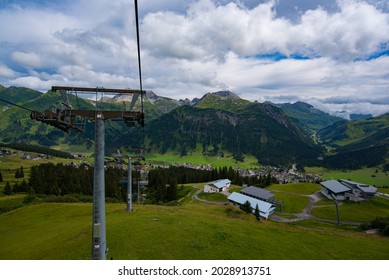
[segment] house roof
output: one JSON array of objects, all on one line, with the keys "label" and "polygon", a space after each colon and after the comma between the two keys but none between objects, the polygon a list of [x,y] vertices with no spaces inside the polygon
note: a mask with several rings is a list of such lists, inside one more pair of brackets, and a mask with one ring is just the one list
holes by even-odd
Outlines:
[{"label": "house roof", "polygon": [[260,211],[261,216],[268,218],[269,214],[269,212],[275,209],[275,205],[272,204],[261,200],[250,197],[240,193],[234,192],[232,194],[228,196],[228,200],[235,202],[239,204],[243,204],[247,201],[249,201],[251,205],[252,208],[255,209],[257,204]]},{"label": "house roof", "polygon": [[265,189],[252,186],[245,188],[240,191],[243,194],[245,194],[253,196],[267,200],[273,198],[275,195],[269,191]]},{"label": "house roof", "polygon": [[211,182],[207,183],[207,185],[212,185],[219,189],[220,189],[231,183],[232,182],[228,179],[221,179]]},{"label": "house roof", "polygon": [[363,184],[360,183],[341,179],[343,180],[338,180],[342,183],[348,184],[355,188],[357,188],[363,192],[366,193],[375,193],[377,192],[377,188],[369,185]]},{"label": "house roof", "polygon": [[340,183],[339,181],[335,180],[329,180],[327,181],[321,182],[320,184],[334,193],[341,193],[350,191],[352,190],[348,187]]}]

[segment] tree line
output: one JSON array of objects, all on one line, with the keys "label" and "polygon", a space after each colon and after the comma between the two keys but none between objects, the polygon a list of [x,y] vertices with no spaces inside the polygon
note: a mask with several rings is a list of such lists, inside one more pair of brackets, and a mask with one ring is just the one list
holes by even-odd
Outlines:
[{"label": "tree line", "polygon": [[[232,168],[223,167],[218,169],[206,170],[202,170],[184,167],[172,166],[168,168],[157,168],[149,171],[147,192],[148,202],[155,203],[175,201],[179,199],[179,185],[190,183],[210,182],[219,179],[227,178],[231,180],[232,184],[241,185],[245,184],[260,187],[265,187],[275,182],[271,175],[246,177],[240,175],[239,171]],[[93,196],[93,190],[94,172],[93,167],[86,164],[78,166],[71,164],[66,165],[61,163],[57,164],[49,163],[46,163],[31,167],[30,176],[28,183],[24,180],[20,183],[17,182],[13,187],[7,182],[4,193],[8,194],[22,192],[27,192],[31,194],[63,196],[74,194]],[[126,201],[127,193],[127,186],[119,183],[120,181],[127,178],[127,170],[111,167],[107,167],[105,171],[105,187],[106,197],[122,201]],[[139,171],[133,171],[133,179],[135,180],[140,177]],[[22,168],[16,171],[19,177],[23,171]]]},{"label": "tree line", "polygon": [[[77,194],[89,196],[93,195],[94,172],[93,167],[86,164],[78,166],[70,164],[70,165],[47,163],[46,163],[31,167],[30,176],[28,183],[24,180],[20,183],[16,182],[13,186],[8,182],[5,184],[4,193],[8,195],[13,193],[26,192],[31,194],[44,195],[67,196],[65,195]],[[126,191],[127,187],[118,183],[123,179],[127,177],[127,171],[121,169],[110,167],[105,170],[105,187],[106,197],[116,200],[125,201],[127,196]],[[21,173],[24,170],[21,168],[16,171],[15,177]],[[137,178],[137,173],[139,172],[133,171],[133,178]]]},{"label": "tree line", "polygon": [[32,152],[40,154],[43,154],[56,157],[64,158],[69,159],[67,158],[74,159],[74,157],[72,154],[65,152],[56,150],[41,146],[28,144],[24,143],[10,143],[8,144],[4,143],[0,143],[0,146],[17,150],[28,152]]},{"label": "tree line", "polygon": [[261,187],[266,187],[277,181],[269,174],[262,176],[242,176],[239,171],[232,168],[222,167],[217,169],[205,170],[172,166],[168,168],[157,168],[149,171],[148,197],[153,203],[173,201],[177,199],[178,185],[190,183],[197,183],[214,181],[220,179],[227,179],[231,180],[232,184],[241,185],[247,185]]}]

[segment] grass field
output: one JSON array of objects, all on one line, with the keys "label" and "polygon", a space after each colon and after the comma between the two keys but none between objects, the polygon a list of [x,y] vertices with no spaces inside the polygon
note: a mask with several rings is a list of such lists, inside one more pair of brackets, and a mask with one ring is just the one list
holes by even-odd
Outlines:
[{"label": "grass field", "polygon": [[[193,194],[204,184],[187,184],[179,187],[180,196],[184,196],[177,206],[145,205],[134,205],[135,212],[130,213],[124,212],[125,204],[107,204],[107,242],[109,250],[108,258],[123,259],[288,259],[389,259],[389,238],[376,235],[371,235],[358,231],[356,227],[344,226],[338,227],[330,224],[312,220],[290,223],[279,223],[268,221],[256,222],[254,215],[244,214],[237,207],[206,204],[192,199]],[[32,165],[43,163],[48,160],[30,161],[20,159],[20,154],[5,158],[0,158],[0,166],[4,179],[0,186],[0,259],[26,259],[30,260],[49,259],[90,259],[92,205],[87,203],[63,204],[59,203],[23,205],[25,195],[4,196],[2,191],[6,181],[15,182],[14,171],[23,166],[26,179]],[[283,212],[293,218],[292,213],[300,213],[308,203],[308,198],[296,194],[308,195],[320,189],[320,184],[299,183],[298,184],[274,185],[267,188],[276,194],[276,199],[284,201]],[[389,200],[378,198],[370,201],[361,203],[345,203],[339,207],[341,220],[362,221],[369,221],[378,216],[389,216]],[[371,184],[367,180],[380,180],[385,183],[386,178],[378,179],[385,174],[375,173],[374,168],[350,172],[339,172],[339,177]],[[317,205],[330,205],[326,207],[312,209],[314,214],[322,218],[336,219],[335,208],[331,201],[320,201]],[[235,163],[233,159],[209,159],[210,164],[220,163],[219,167]],[[204,157],[194,156],[183,158],[183,162],[192,159],[193,164],[204,163]],[[202,198],[214,201],[226,201],[226,197],[213,194]],[[246,169],[256,166],[253,162],[240,166]],[[55,158],[54,163],[70,161]],[[177,163],[177,156],[169,158]],[[324,176],[334,176],[335,171]],[[241,188],[234,185],[235,192]]]},{"label": "grass field", "polygon": [[[372,220],[377,217],[389,217],[389,199],[386,199],[377,197],[368,201],[356,202],[351,202],[347,201],[339,205],[339,214],[342,219],[350,221],[367,222]],[[332,219],[336,219],[336,212],[335,205],[333,204],[329,207],[324,207],[316,208],[312,209],[312,213],[316,216],[324,218]]]},{"label": "grass field", "polygon": [[201,192],[198,196],[199,198],[210,201],[221,202],[227,202],[227,196],[223,194],[219,193],[207,193]]},{"label": "grass field", "polygon": [[[282,209],[282,213],[298,213],[302,212],[309,202],[309,198],[302,196],[296,195],[299,194],[304,195],[308,195],[313,193],[318,190],[320,190],[320,186],[316,184],[308,183],[297,183],[293,184],[275,184],[266,188],[269,190],[274,192],[277,201],[283,201]],[[280,206],[278,206],[277,211],[281,210]],[[277,214],[281,214],[279,211]],[[284,214],[283,217],[287,217]]]},{"label": "grass field", "polygon": [[322,168],[309,168],[305,168],[306,172],[313,173],[322,174],[322,180],[341,179],[347,179],[358,182],[371,185],[378,186],[389,186],[389,174],[376,169],[377,168],[367,168],[355,170],[329,170]]},{"label": "grass field", "polygon": [[[283,203],[282,208],[282,212],[293,213],[299,213],[303,211],[303,210],[309,202],[309,198],[291,194],[290,194],[275,192],[276,200],[278,201],[282,201]],[[277,207],[278,212],[280,208],[281,207]]]},{"label": "grass field", "polygon": [[227,166],[237,167],[245,169],[259,169],[258,161],[255,157],[249,156],[245,156],[245,162],[238,162],[230,155],[225,155],[225,157],[214,157],[204,156],[200,153],[193,153],[187,156],[182,156],[182,157],[175,153],[171,152],[168,152],[162,155],[154,153],[156,154],[151,153],[146,155],[148,161],[152,163],[158,164],[162,164],[185,163],[191,163],[195,165],[211,165],[217,168]]},{"label": "grass field", "polygon": [[293,184],[275,184],[268,187],[266,188],[271,191],[275,190],[300,194],[303,194],[308,195],[313,193],[316,191],[320,190],[321,188],[319,184],[307,183],[295,183]]},{"label": "grass field", "polygon": [[[388,238],[327,226],[318,230],[314,224],[280,224],[263,221],[258,223],[252,215],[238,214],[235,218],[227,214],[225,206],[194,204],[189,203],[178,207],[172,207],[151,205],[147,206],[135,206],[135,211],[131,213],[124,212],[124,204],[107,204],[107,243],[109,250],[108,258],[121,259],[385,259],[389,259],[389,245]],[[91,239],[91,204],[39,204],[21,208],[0,215],[0,259],[89,259]]]}]

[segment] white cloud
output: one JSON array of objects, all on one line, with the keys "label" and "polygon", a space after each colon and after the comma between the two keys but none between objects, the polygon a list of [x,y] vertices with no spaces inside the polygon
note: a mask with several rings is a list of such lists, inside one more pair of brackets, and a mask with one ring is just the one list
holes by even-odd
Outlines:
[{"label": "white cloud", "polygon": [[[382,51],[389,51],[389,7],[386,1],[328,0],[235,1],[221,0],[172,0],[156,1],[146,0],[138,2],[141,13],[141,47],[144,88],[153,90],[158,94],[174,98],[199,97],[209,91],[229,89],[250,100],[294,100],[311,101],[328,110],[344,108],[350,110],[353,103],[358,110],[384,111],[387,105],[384,97],[389,88],[388,56],[383,56],[370,60],[366,59]],[[6,85],[27,86],[46,92],[52,85],[68,85],[137,88],[139,83],[138,79],[137,56],[133,4],[123,0],[114,1],[102,0],[78,0],[61,2],[44,6],[15,5],[0,10],[0,26],[8,26],[0,30],[0,83]],[[293,18],[284,16],[297,9]],[[294,55],[305,56],[305,59],[294,59]],[[344,97],[343,102],[335,97]]]},{"label": "white cloud", "polygon": [[29,68],[39,68],[42,66],[42,62],[40,57],[35,53],[28,53],[16,51],[11,54],[11,59],[18,64],[24,67]]},{"label": "white cloud", "polygon": [[0,77],[9,78],[14,78],[16,76],[16,72],[11,69],[5,65],[1,65],[0,63]]}]

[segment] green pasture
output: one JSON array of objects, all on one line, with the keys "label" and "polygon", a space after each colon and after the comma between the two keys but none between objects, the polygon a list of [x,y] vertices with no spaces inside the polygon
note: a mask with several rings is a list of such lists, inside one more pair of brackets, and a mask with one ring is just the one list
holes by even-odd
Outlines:
[{"label": "green pasture", "polygon": [[346,179],[354,181],[371,185],[380,186],[389,186],[389,175],[374,168],[367,168],[363,169],[346,171],[329,171],[324,174],[323,180],[338,179]]},{"label": "green pasture", "polygon": [[206,193],[202,192],[197,196],[200,198],[208,201],[221,202],[228,202],[227,196],[223,194],[219,193]]},{"label": "green pasture", "polygon": [[24,206],[24,199],[26,195],[24,194],[17,194],[19,195],[5,196],[1,196],[0,199],[0,213],[8,212],[13,210]]},{"label": "green pasture", "polygon": [[159,164],[168,164],[166,165],[181,163],[190,163],[194,165],[210,165],[216,168],[227,166],[237,167],[245,169],[259,169],[258,161],[255,157],[251,156],[245,156],[245,162],[240,162],[236,161],[232,156],[227,154],[223,157],[211,156],[205,156],[198,152],[194,152],[186,156],[180,156],[179,154],[172,152],[168,152],[162,155],[157,153],[150,153],[146,155],[147,161],[152,163]]},{"label": "green pasture", "polygon": [[[282,208],[282,212],[291,213],[301,213],[307,205],[309,203],[309,199],[310,198],[297,195],[287,193],[275,192],[274,191],[276,198],[277,201],[282,201],[283,203]],[[276,210],[280,211],[280,206],[278,206]]]},{"label": "green pasture", "polygon": [[371,185],[378,186],[389,186],[389,173],[382,172],[382,170],[375,168],[367,168],[355,170],[328,170],[324,168],[312,167],[306,167],[305,169],[307,173],[322,174],[322,181],[334,179],[344,179],[358,182]]},{"label": "green pasture", "polygon": [[[389,243],[387,238],[354,231],[347,231],[333,227],[318,230],[312,226],[300,226],[276,223],[266,221],[256,222],[254,215],[242,214],[236,207],[198,204],[188,204],[174,207],[151,205],[135,206],[132,213],[125,213],[123,204],[107,204],[107,246],[109,250],[107,258],[132,260],[157,259],[292,259],[389,259]],[[25,259],[29,260],[52,259],[89,259],[91,250],[91,204],[38,204],[20,208],[0,215],[0,259]],[[230,215],[231,211],[241,213],[237,215]]]},{"label": "green pasture", "polygon": [[389,188],[384,188],[380,187],[382,188],[378,188],[378,192],[385,193],[385,194],[389,194]]},{"label": "green pasture", "polygon": [[243,188],[244,187],[232,185],[231,186],[228,190],[229,193],[237,192],[239,193]]},{"label": "green pasture", "polygon": [[[349,221],[366,222],[370,221],[377,217],[389,217],[389,199],[380,198],[379,196],[368,201],[355,202],[349,201],[343,202],[339,207],[339,215],[341,219]],[[315,208],[312,209],[312,214],[319,217],[330,219],[336,219],[336,209],[333,203],[328,206]]]},{"label": "green pasture", "polygon": [[296,183],[292,184],[274,184],[266,188],[271,191],[274,190],[286,192],[309,195],[313,193],[316,191],[320,190],[321,188],[319,184],[307,183]]}]

